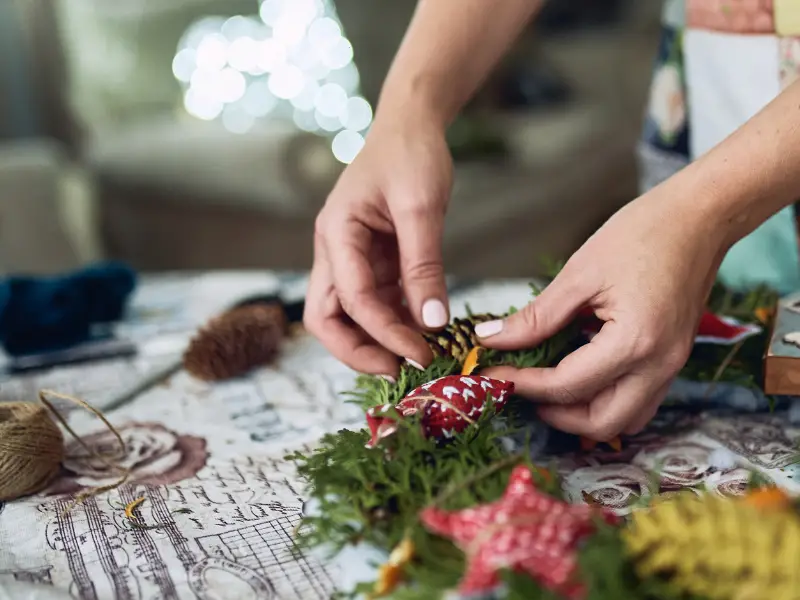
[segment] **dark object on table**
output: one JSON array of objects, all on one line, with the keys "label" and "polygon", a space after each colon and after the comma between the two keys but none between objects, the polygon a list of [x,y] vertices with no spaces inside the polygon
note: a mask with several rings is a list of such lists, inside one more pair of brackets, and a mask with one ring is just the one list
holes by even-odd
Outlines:
[{"label": "dark object on table", "polygon": [[293,324],[302,322],[305,303],[304,299],[288,302],[284,301],[279,295],[256,295],[244,299],[236,303],[234,308],[258,305],[268,305],[281,304],[288,323]]},{"label": "dark object on table", "polygon": [[122,318],[129,297],[136,285],[136,273],[125,264],[114,262],[93,265],[70,274],[52,277],[12,276],[0,282],[0,341],[8,355],[17,356],[65,349],[89,341],[96,336],[97,327],[115,322]]},{"label": "dark object on table", "polygon": [[55,367],[122,358],[134,356],[137,352],[137,345],[130,340],[106,336],[98,339],[79,344],[60,350],[53,350],[10,357],[7,369],[9,373],[19,373],[49,369]]},{"label": "dark object on table", "polygon": [[219,381],[243,376],[253,369],[270,363],[276,356],[288,330],[287,318],[283,306],[278,302],[270,304],[256,303],[238,307],[210,321],[192,340],[184,356],[184,367],[192,376],[205,381]]}]

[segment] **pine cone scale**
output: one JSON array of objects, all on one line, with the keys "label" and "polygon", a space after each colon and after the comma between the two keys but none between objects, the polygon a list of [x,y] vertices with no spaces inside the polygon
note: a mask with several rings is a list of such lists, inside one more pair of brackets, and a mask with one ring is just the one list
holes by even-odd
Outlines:
[{"label": "pine cone scale", "polygon": [[463,362],[471,349],[476,346],[480,345],[480,341],[475,332],[475,326],[480,323],[501,318],[491,314],[470,315],[466,318],[456,318],[444,329],[438,332],[425,334],[424,336],[435,356],[440,357],[449,357],[455,359],[459,362]]}]

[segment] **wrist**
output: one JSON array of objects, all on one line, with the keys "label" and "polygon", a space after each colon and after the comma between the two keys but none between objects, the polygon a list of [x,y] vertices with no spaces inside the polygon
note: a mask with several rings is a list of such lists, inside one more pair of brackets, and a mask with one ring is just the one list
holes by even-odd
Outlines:
[{"label": "wrist", "polygon": [[398,85],[387,84],[382,92],[375,111],[375,124],[380,126],[385,123],[395,126],[427,127],[444,134],[458,112],[458,108],[450,108],[436,91],[435,85],[438,78],[421,75]]},{"label": "wrist", "polygon": [[451,119],[446,112],[425,94],[415,94],[386,88],[375,110],[375,116],[370,132],[390,131],[395,132],[401,131],[405,132],[424,131],[426,135],[438,134],[444,137]]}]

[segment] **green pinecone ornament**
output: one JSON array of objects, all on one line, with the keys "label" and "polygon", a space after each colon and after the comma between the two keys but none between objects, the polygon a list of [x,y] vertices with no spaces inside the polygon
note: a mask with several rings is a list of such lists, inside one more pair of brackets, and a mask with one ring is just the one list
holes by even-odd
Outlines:
[{"label": "green pinecone ornament", "polygon": [[496,315],[485,313],[470,316],[466,318],[456,318],[443,330],[433,333],[426,333],[425,338],[436,357],[451,357],[461,363],[465,360],[467,355],[472,348],[479,345],[479,341],[474,329],[477,324],[502,318]]},{"label": "green pinecone ornament", "polygon": [[670,583],[676,591],[710,600],[798,600],[800,596],[800,518],[794,510],[762,510],[740,499],[723,498],[707,495],[699,498],[689,493],[633,514],[630,526],[622,535],[638,576],[646,579],[655,577]]}]

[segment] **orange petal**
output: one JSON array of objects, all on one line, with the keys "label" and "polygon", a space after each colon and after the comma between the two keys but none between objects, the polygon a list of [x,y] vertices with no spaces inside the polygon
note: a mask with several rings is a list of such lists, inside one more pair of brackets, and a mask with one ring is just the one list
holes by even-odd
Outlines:
[{"label": "orange petal", "polygon": [[766,487],[753,490],[744,496],[743,501],[752,506],[763,509],[775,509],[782,510],[791,507],[793,499],[780,488],[776,487]]},{"label": "orange petal", "polygon": [[467,376],[472,374],[477,368],[479,363],[481,348],[479,345],[471,349],[465,359],[462,367],[461,374]]},{"label": "orange petal", "polygon": [[403,579],[403,575],[404,567],[413,559],[415,551],[415,547],[410,538],[404,538],[392,551],[387,562],[379,568],[378,577],[370,597],[371,599],[383,597],[393,592]]},{"label": "orange petal", "polygon": [[763,324],[769,323],[772,319],[774,312],[772,308],[760,307],[755,309],[754,313],[757,319]]},{"label": "orange petal", "polygon": [[385,564],[380,567],[378,573],[378,577],[372,592],[370,598],[379,598],[387,595],[394,591],[402,579],[402,569],[390,564]]},{"label": "orange petal", "polygon": [[620,438],[619,437],[615,437],[607,442],[609,446],[617,452],[621,452],[622,450],[622,443]]}]

